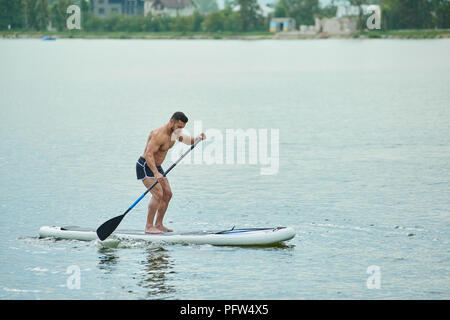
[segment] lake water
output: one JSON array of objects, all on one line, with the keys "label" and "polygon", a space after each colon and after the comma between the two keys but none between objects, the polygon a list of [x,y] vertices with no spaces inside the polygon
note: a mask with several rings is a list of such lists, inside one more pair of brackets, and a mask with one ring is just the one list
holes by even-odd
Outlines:
[{"label": "lake water", "polygon": [[[125,40],[0,40],[0,299],[450,299],[450,58],[450,40],[307,40],[303,41]],[[190,120],[185,129],[193,134],[196,125],[217,137],[204,142],[205,148],[229,129],[269,133],[278,131],[279,163],[275,174],[262,175],[263,162],[259,157],[257,163],[196,163],[192,158],[180,163],[168,176],[174,194],[165,219],[166,225],[178,231],[247,227],[290,226],[297,231],[296,237],[282,246],[261,248],[221,247],[206,245],[155,245],[128,241],[114,249],[95,242],[38,239],[38,229],[44,225],[75,225],[94,228],[128,208],[146,190],[135,178],[135,162],[143,151],[149,131],[162,124],[177,110],[185,111]],[[144,229],[148,196],[126,216],[119,228]],[[79,289],[70,287],[71,267],[79,268]],[[177,156],[170,153],[163,167],[167,169]],[[268,143],[268,150],[276,150],[275,145]]]}]

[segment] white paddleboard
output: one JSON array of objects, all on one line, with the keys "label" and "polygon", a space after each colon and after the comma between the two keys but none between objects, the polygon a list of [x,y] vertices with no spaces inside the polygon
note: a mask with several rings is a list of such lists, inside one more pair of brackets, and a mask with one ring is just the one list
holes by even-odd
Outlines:
[{"label": "white paddleboard", "polygon": [[[147,234],[143,231],[133,230],[116,230],[109,238],[142,240],[151,242],[174,243],[206,244],[217,245],[269,245],[278,243],[289,240],[295,237],[295,232],[293,228],[289,227],[261,228],[248,228],[234,229],[220,231],[177,232],[170,232],[162,234]],[[39,236],[43,238],[46,237],[51,237],[59,239],[70,239],[90,241],[99,239],[95,229],[77,227],[77,226],[60,227],[54,226],[42,226],[39,231]]]}]

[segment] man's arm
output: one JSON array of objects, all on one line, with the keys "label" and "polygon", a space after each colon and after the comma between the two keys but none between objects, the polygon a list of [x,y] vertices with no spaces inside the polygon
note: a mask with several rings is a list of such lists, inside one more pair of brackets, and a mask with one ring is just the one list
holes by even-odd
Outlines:
[{"label": "man's arm", "polygon": [[160,174],[156,167],[155,159],[154,158],[154,154],[159,151],[160,147],[163,143],[158,138],[157,134],[156,136],[152,136],[149,140],[146,147],[145,152],[143,156],[145,159],[148,166],[152,171],[156,177],[158,173],[159,174]]}]

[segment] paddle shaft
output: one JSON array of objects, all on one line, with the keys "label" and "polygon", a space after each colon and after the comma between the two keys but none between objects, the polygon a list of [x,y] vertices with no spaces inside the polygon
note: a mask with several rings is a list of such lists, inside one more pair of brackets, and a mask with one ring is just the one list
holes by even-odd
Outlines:
[{"label": "paddle shaft", "polygon": [[[174,163],[170,166],[168,170],[163,174],[164,177],[184,158],[201,140],[201,139],[197,139],[194,144],[192,144],[190,148]],[[158,180],[156,180],[137,200],[125,211],[123,215],[125,215],[134,208],[136,204],[142,200],[145,196],[158,182]]]}]

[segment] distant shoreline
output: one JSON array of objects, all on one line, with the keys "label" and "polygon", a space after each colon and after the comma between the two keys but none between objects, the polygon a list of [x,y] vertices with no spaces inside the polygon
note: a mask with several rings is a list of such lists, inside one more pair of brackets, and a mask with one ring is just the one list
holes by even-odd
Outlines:
[{"label": "distant shoreline", "polygon": [[291,40],[314,39],[433,39],[450,38],[450,29],[440,30],[431,29],[429,30],[409,30],[369,31],[357,32],[353,34],[341,35],[330,35],[323,33],[307,35],[296,32],[275,33],[265,32],[231,33],[232,32],[215,33],[193,32],[94,32],[74,31],[52,32],[24,31],[0,31],[0,38],[19,39],[40,39],[44,37],[54,37],[57,39],[147,39],[151,40],[156,39],[193,39],[236,40]]}]

